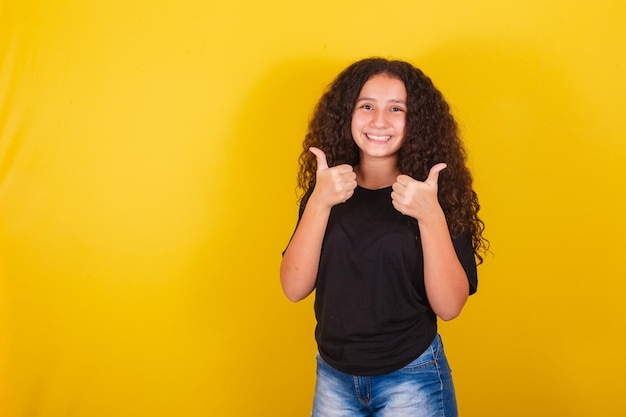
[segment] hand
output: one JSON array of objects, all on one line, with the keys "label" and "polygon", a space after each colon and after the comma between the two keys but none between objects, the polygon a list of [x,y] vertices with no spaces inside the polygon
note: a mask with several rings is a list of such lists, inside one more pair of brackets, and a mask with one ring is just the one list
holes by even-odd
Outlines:
[{"label": "hand", "polygon": [[329,168],[325,154],[321,149],[312,146],[310,150],[317,158],[316,184],[309,201],[313,200],[328,208],[340,203],[344,202],[352,196],[356,187],[356,175],[350,165],[344,164]]},{"label": "hand", "polygon": [[441,209],[437,197],[439,173],[448,166],[444,163],[439,163],[431,168],[427,179],[423,182],[418,181],[407,175],[401,175],[397,177],[397,181],[393,184],[391,196],[393,205],[397,210],[403,214],[408,215],[420,221],[424,220],[430,215],[441,213]]}]

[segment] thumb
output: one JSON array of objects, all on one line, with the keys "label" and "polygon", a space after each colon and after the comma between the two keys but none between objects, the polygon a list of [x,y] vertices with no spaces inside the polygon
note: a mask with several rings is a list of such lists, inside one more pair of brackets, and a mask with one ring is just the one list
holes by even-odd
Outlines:
[{"label": "thumb", "polygon": [[319,171],[323,169],[329,169],[325,153],[320,149],[315,147],[310,147],[309,150],[316,156],[317,164],[317,171]]},{"label": "thumb", "polygon": [[424,182],[432,185],[436,185],[438,184],[438,180],[439,174],[443,169],[447,168],[447,164],[443,163],[438,163],[431,168],[428,177]]}]

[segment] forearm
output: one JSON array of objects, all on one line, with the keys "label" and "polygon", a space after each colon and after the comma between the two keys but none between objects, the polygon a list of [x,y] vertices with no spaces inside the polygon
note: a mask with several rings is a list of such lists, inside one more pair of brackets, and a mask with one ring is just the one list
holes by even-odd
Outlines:
[{"label": "forearm", "polygon": [[443,212],[439,212],[435,216],[419,223],[424,262],[424,277],[427,296],[432,309],[442,320],[451,320],[459,315],[469,295],[469,283],[465,272],[459,260],[454,248]]},{"label": "forearm", "polygon": [[296,230],[283,256],[280,268],[280,275],[283,292],[292,301],[297,302],[307,297],[315,287],[322,245],[330,213],[330,209],[315,204],[309,201]]}]

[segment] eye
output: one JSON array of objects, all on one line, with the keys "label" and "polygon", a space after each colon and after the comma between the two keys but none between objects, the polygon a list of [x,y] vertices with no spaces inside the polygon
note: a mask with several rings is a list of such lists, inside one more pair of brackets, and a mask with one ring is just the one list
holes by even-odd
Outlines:
[{"label": "eye", "polygon": [[361,107],[362,109],[367,110],[372,110],[373,108],[374,107],[370,104],[363,104]]},{"label": "eye", "polygon": [[404,108],[396,106],[395,106],[390,109],[392,113],[393,112],[403,112],[405,111]]}]

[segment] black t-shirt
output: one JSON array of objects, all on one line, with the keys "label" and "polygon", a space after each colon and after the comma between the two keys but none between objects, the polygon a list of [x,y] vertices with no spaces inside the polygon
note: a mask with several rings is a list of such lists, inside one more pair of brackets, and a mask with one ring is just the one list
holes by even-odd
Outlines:
[{"label": "black t-shirt", "polygon": [[[411,225],[410,218],[401,214],[391,204],[391,187],[375,190],[357,187],[354,194],[347,202],[333,207],[323,243],[316,286],[315,314],[317,319],[316,338],[320,354],[328,364],[345,373],[356,375],[374,375],[388,373],[401,368],[419,356],[431,343],[437,333],[437,319],[428,302],[424,288],[423,256],[417,228]],[[472,244],[468,235],[453,240],[455,249],[469,280],[471,293],[476,292],[477,282],[476,266]]]}]

